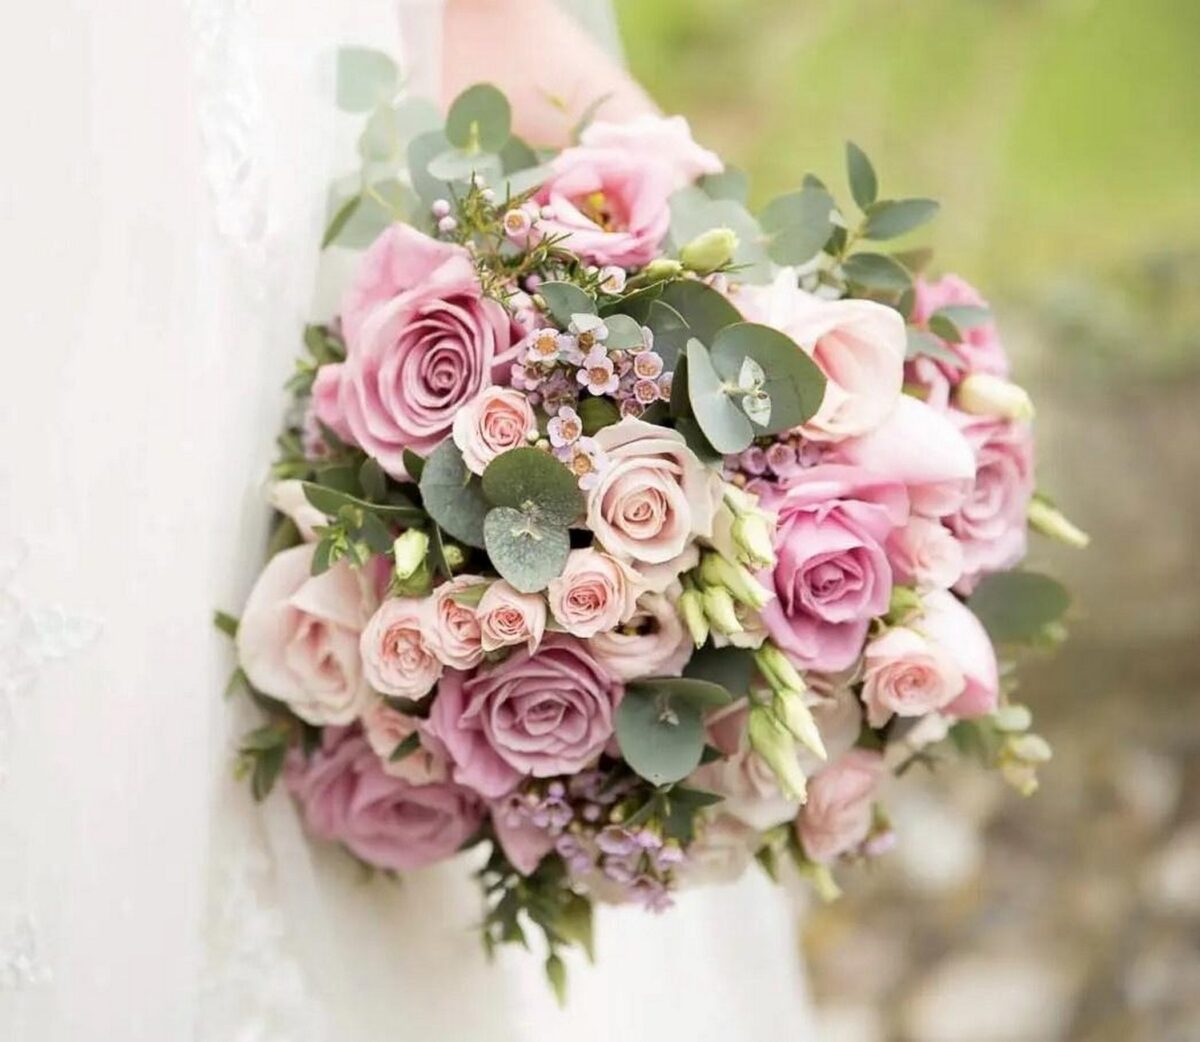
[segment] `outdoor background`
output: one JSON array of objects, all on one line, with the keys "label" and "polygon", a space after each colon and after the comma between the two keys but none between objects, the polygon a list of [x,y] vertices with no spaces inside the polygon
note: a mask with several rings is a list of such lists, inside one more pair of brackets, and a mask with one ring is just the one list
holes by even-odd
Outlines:
[{"label": "outdoor background", "polygon": [[879,867],[845,873],[846,900],[810,914],[803,939],[828,1027],[820,1042],[1194,1042],[1200,1035],[1200,400],[1200,3],[1195,0],[618,0],[623,35],[632,69],[668,112],[687,112],[698,138],[752,174],[758,202],[798,185],[806,170],[843,187],[842,144],[849,136],[872,156],[887,195],[929,195],[944,204],[931,236],[936,269],[958,271],[990,295],[1023,382],[1039,402],[1040,485],[1094,536],[1086,554],[1036,541],[1034,563],[1067,581],[1075,593],[1070,642],[1056,658],[1029,662],[1022,692],[1057,751],[1039,794],[1027,802],[977,771],[944,770],[930,785],[912,773],[893,795],[902,846]]}]

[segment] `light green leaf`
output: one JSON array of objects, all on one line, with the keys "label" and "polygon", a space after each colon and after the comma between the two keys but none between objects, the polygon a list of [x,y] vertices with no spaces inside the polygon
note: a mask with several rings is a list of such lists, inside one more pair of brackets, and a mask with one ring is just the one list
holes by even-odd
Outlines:
[{"label": "light green leaf", "polygon": [[596,314],[596,303],[586,291],[571,283],[552,281],[541,283],[537,292],[542,297],[555,321],[564,329],[569,326],[573,313]]},{"label": "light green leaf", "polygon": [[749,194],[749,180],[747,174],[737,167],[727,166],[723,172],[704,175],[698,182],[700,188],[713,200],[726,199],[745,205]]},{"label": "light green leaf", "polygon": [[725,388],[725,382],[715,368],[708,350],[694,337],[687,342],[687,390],[692,413],[705,437],[715,450],[723,454],[740,453],[753,442],[754,433],[750,422]]},{"label": "light green leaf", "polygon": [[1064,587],[1055,580],[1043,574],[1027,571],[1010,571],[989,575],[983,579],[968,600],[968,606],[982,622],[994,642],[1001,644],[1031,642],[1042,636],[1047,627],[1061,620],[1070,606],[1070,596]]},{"label": "light green leaf", "polygon": [[488,508],[479,480],[467,468],[459,451],[452,440],[447,438],[426,459],[420,479],[419,486],[426,511],[441,528],[458,540],[471,546],[480,547],[484,545],[483,521]]},{"label": "light green leaf", "polygon": [[321,243],[321,248],[325,249],[339,238],[349,221],[362,202],[362,195],[354,195],[341,203],[334,212],[329,222]]},{"label": "light green leaf", "polygon": [[358,151],[365,161],[375,163],[388,163],[398,166],[403,158],[408,143],[418,135],[440,127],[441,120],[436,108],[427,100],[416,98],[409,98],[395,105],[379,105],[372,113],[358,142]]},{"label": "light green leaf", "polygon": [[371,49],[359,47],[345,47],[339,50],[337,60],[337,88],[336,95],[338,107],[351,112],[366,112],[380,104],[391,100],[397,92],[399,83],[399,71],[394,61],[385,53]]},{"label": "light green leaf", "polygon": [[622,756],[636,773],[656,785],[664,785],[681,780],[688,775],[699,765],[705,743],[703,708],[700,704],[676,701],[649,684],[628,689],[616,713],[615,732]]},{"label": "light green leaf", "polygon": [[465,181],[476,174],[489,184],[493,184],[502,177],[502,167],[499,155],[489,152],[473,151],[451,148],[433,157],[428,163],[427,170],[431,177],[446,181]]},{"label": "light green leaf", "polygon": [[470,87],[460,94],[451,105],[446,119],[445,132],[447,138],[454,146],[471,151],[480,150],[498,153],[507,143],[511,133],[512,114],[510,105],[504,94],[492,84],[481,83]]},{"label": "light green leaf", "polygon": [[971,305],[947,305],[937,310],[933,316],[941,316],[950,322],[959,330],[966,330],[979,327],[990,323],[993,319],[992,312],[986,307]]},{"label": "light green leaf", "polygon": [[762,227],[771,236],[767,251],[776,263],[788,265],[802,264],[812,259],[827,242],[834,227],[830,216],[836,207],[828,192],[814,187],[806,187],[798,191],[776,198],[764,210],[761,216]]},{"label": "light green leaf", "polygon": [[742,321],[742,316],[726,297],[700,280],[689,279],[669,283],[663,290],[658,302],[672,308],[687,324],[691,335],[707,344],[712,343],[720,330],[728,326]]},{"label": "light green leaf", "polygon": [[424,518],[424,513],[418,508],[410,504],[396,504],[372,503],[325,486],[303,481],[302,487],[308,502],[330,518],[335,518],[344,507],[349,506],[377,516],[407,524],[419,524]]},{"label": "light green leaf", "polygon": [[906,358],[911,359],[920,356],[928,356],[955,368],[963,368],[963,361],[951,350],[937,336],[908,325],[906,329],[907,337]]},{"label": "light green leaf", "polygon": [[578,519],[584,508],[584,499],[574,474],[561,462],[549,453],[535,447],[523,447],[510,450],[497,457],[485,469],[482,480],[482,491],[489,502],[498,507],[511,507],[553,524],[568,525]]},{"label": "light green leaf", "polygon": [[864,237],[871,240],[885,240],[900,236],[931,220],[939,211],[939,204],[933,200],[921,198],[899,200],[879,201],[867,208],[867,219],[864,230]]},{"label": "light green leaf", "polygon": [[502,196],[505,192],[512,197],[524,195],[543,184],[554,170],[551,164],[541,164],[508,173],[496,179],[496,186],[498,193]]},{"label": "light green leaf", "polygon": [[429,164],[433,159],[449,150],[451,146],[442,130],[432,130],[418,135],[410,141],[407,150],[407,164],[413,187],[423,203],[427,206],[437,199],[451,199],[453,192],[450,184],[432,175],[429,171]]},{"label": "light green leaf", "polygon": [[552,952],[545,961],[545,973],[560,1007],[565,1007],[567,999],[567,973],[565,964],[559,955]]},{"label": "light green leaf", "polygon": [[540,523],[529,514],[508,506],[500,506],[489,511],[484,522],[484,543],[491,562],[501,576],[520,592],[533,593],[541,591],[563,571],[570,549],[570,539],[566,527]]},{"label": "light green leaf", "polygon": [[878,188],[877,175],[867,155],[854,142],[846,141],[846,165],[851,193],[857,205],[864,211],[876,200]]},{"label": "light green leaf", "polygon": [[843,263],[843,271],[849,281],[869,290],[875,290],[887,292],[902,292],[912,285],[912,277],[904,267],[887,255],[867,252],[853,254]]},{"label": "light green leaf", "polygon": [[771,407],[769,421],[763,429],[767,433],[778,433],[801,425],[815,414],[824,396],[826,380],[820,369],[796,343],[780,331],[759,324],[743,322],[721,329],[712,344],[711,357],[714,368],[725,383],[737,384],[746,358],[752,359],[766,376],[762,389],[770,399]]},{"label": "light green leaf", "polygon": [[688,324],[674,307],[661,300],[652,300],[649,305],[645,325],[652,331],[654,339],[653,343],[655,352],[663,358],[664,366],[668,371],[674,369],[677,360],[686,348],[686,342],[690,332]]},{"label": "light green leaf", "polygon": [[626,350],[632,348],[640,348],[644,342],[642,327],[632,318],[623,314],[613,314],[603,319],[608,331],[608,336],[605,342],[606,348],[610,350]]}]

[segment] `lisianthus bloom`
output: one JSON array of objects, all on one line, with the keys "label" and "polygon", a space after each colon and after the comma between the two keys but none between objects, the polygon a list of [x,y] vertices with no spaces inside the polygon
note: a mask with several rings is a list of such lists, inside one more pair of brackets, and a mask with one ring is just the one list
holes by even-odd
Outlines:
[{"label": "lisianthus bloom", "polygon": [[624,623],[613,629],[597,633],[589,642],[589,648],[598,661],[617,678],[627,682],[643,676],[678,676],[691,656],[694,645],[675,606],[681,590],[677,585],[665,593],[646,593],[639,597],[633,613]]},{"label": "lisianthus bloom", "polygon": [[856,850],[868,837],[872,824],[872,804],[885,772],[883,758],[878,752],[856,748],[848,752],[809,781],[807,801],[796,821],[797,834],[807,857],[815,862],[829,863],[842,855]]},{"label": "lisianthus bloom", "polygon": [[643,162],[663,164],[670,171],[672,188],[680,188],[706,174],[720,173],[724,168],[721,159],[714,153],[698,145],[693,138],[689,124],[683,116],[664,117],[654,114],[643,114],[626,122],[594,121],[583,132],[580,138],[581,146],[617,149],[636,157]]},{"label": "lisianthus bloom", "polygon": [[297,715],[313,725],[348,724],[355,719],[370,699],[370,689],[359,655],[359,640],[375,601],[365,577],[341,561],[318,576],[312,575],[313,542],[275,554],[259,577],[246,604],[237,632],[238,658],[248,678],[258,690],[287,704]]},{"label": "lisianthus bloom", "polygon": [[405,479],[404,448],[425,455],[449,434],[459,411],[511,368],[515,331],[502,304],[483,295],[470,254],[464,248],[435,240],[399,223],[386,230],[364,255],[355,284],[347,294],[341,316],[347,347],[346,362],[321,367],[313,393],[319,419],[340,435],[364,448],[392,476]]}]

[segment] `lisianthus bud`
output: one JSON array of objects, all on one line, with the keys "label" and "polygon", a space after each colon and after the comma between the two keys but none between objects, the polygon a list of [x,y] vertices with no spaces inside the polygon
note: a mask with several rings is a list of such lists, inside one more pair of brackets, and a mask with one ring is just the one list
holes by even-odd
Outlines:
[{"label": "lisianthus bud", "polygon": [[651,281],[656,281],[678,277],[683,272],[683,265],[677,260],[669,258],[657,258],[649,263],[640,273],[642,280]]},{"label": "lisianthus bud", "polygon": [[716,586],[703,588],[702,595],[705,614],[712,628],[725,635],[730,635],[742,632],[743,628],[737,617],[735,603],[727,588]]},{"label": "lisianthus bud", "polygon": [[762,705],[755,705],[750,709],[747,728],[750,744],[759,757],[771,768],[784,795],[791,799],[803,801],[806,797],[807,788],[805,776],[800,768],[792,735],[778,720],[770,708]]},{"label": "lisianthus bud", "polygon": [[889,621],[895,625],[903,625],[921,612],[921,600],[915,589],[911,587],[897,585],[892,588],[887,616]]},{"label": "lisianthus bud", "polygon": [[411,577],[426,560],[429,542],[427,533],[419,529],[410,529],[397,538],[393,545],[394,567],[394,575],[397,580],[405,580]]},{"label": "lisianthus bud", "polygon": [[743,565],[732,563],[718,553],[706,553],[702,559],[700,569],[701,580],[707,585],[726,589],[734,599],[755,610],[760,610],[770,599],[771,595]]},{"label": "lisianthus bud", "polygon": [[782,650],[769,641],[765,641],[754,653],[756,663],[774,692],[787,691],[802,693],[806,690],[806,685],[798,671]]},{"label": "lisianthus bud", "polygon": [[1008,747],[1009,753],[1014,757],[1026,763],[1037,764],[1049,762],[1052,757],[1052,751],[1048,742],[1038,734],[1027,733],[1009,738]]},{"label": "lisianthus bud", "polygon": [[802,872],[809,879],[821,900],[826,903],[830,903],[840,898],[842,892],[835,880],[829,867],[823,864],[808,862],[803,867]]},{"label": "lisianthus bud", "polygon": [[463,547],[457,544],[448,541],[443,543],[442,552],[447,566],[452,573],[460,571],[466,564],[467,557]]},{"label": "lisianthus bud", "polygon": [[1018,704],[1009,704],[1000,707],[993,713],[992,718],[997,729],[1005,732],[1016,733],[1027,731],[1032,723],[1032,715],[1028,707]]},{"label": "lisianthus bud", "polygon": [[804,703],[802,694],[798,691],[790,690],[779,690],[773,701],[773,709],[777,718],[797,740],[821,760],[828,760],[828,754],[812,713]]},{"label": "lisianthus bud", "polygon": [[772,531],[763,514],[756,512],[740,513],[733,522],[731,533],[735,548],[742,562],[754,568],[773,568],[776,562],[772,539]]},{"label": "lisianthus bud", "polygon": [[695,238],[681,249],[680,258],[684,267],[704,276],[728,264],[733,258],[739,244],[737,236],[731,228],[721,227],[708,230]]},{"label": "lisianthus bud", "polygon": [[702,646],[709,637],[709,625],[706,615],[702,596],[696,589],[687,589],[680,596],[678,603],[678,609],[696,647]]},{"label": "lisianthus bud", "polygon": [[1033,404],[1027,392],[1018,385],[988,373],[977,372],[969,375],[958,385],[955,402],[961,410],[974,415],[991,416],[1023,421],[1032,420],[1035,411]]},{"label": "lisianthus bud", "polygon": [[1086,548],[1090,542],[1090,536],[1071,522],[1065,515],[1044,500],[1035,497],[1028,505],[1028,520],[1031,527],[1043,534],[1078,549]]}]

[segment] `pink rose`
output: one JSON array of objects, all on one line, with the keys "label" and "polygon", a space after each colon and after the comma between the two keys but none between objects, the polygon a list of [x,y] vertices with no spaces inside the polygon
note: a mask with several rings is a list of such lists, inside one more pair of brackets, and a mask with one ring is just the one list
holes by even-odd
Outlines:
[{"label": "pink rose", "polygon": [[311,567],[315,544],[309,543],[275,554],[259,577],[246,604],[236,637],[239,661],[251,683],[261,692],[286,703],[299,717],[315,725],[351,723],[370,699],[370,688],[364,676],[358,650],[359,638],[373,605],[366,580],[342,561],[320,575],[312,576]]},{"label": "pink rose", "polygon": [[443,664],[459,670],[469,669],[481,661],[484,653],[480,623],[474,605],[461,603],[456,599],[470,588],[482,585],[487,581],[478,575],[462,574],[436,588],[430,598],[430,628],[428,632],[428,642],[434,654]]},{"label": "pink rose", "polygon": [[984,574],[1011,568],[1025,555],[1027,543],[1027,509],[1034,490],[1033,441],[1030,425],[1021,422],[969,416],[953,411],[975,453],[976,471],[973,482],[966,484],[965,498],[956,512],[945,518],[945,524],[962,545],[965,573],[958,589],[969,592]]},{"label": "pink rose", "polygon": [[952,594],[945,591],[930,591],[922,598],[923,614],[916,625],[926,637],[946,651],[956,663],[966,682],[961,694],[946,707],[945,713],[960,718],[969,718],[988,714],[996,708],[999,695],[999,677],[995,650],[984,628],[975,615]]},{"label": "pink rose", "polygon": [[419,700],[427,695],[442,674],[443,665],[435,655],[429,638],[433,627],[429,600],[413,598],[392,598],[384,601],[371,619],[361,636],[360,649],[364,672],[374,689],[386,695]]},{"label": "pink rose", "polygon": [[867,644],[864,657],[864,682],[862,697],[867,707],[867,721],[872,728],[882,727],[894,715],[905,717],[922,716],[946,706],[964,691],[965,681],[962,672],[948,651],[915,630],[902,626],[893,628]]},{"label": "pink rose", "polygon": [[504,647],[525,644],[529,651],[534,652],[542,640],[547,619],[547,606],[541,595],[520,593],[504,580],[497,580],[488,587],[476,608],[476,615],[480,629],[482,649],[487,653]]},{"label": "pink rose", "polygon": [[872,803],[884,773],[883,757],[877,752],[856,748],[847,753],[809,782],[807,801],[797,821],[797,833],[806,855],[812,861],[827,864],[844,854],[854,851],[865,841],[872,828]]},{"label": "pink rose", "polygon": [[536,653],[521,649],[500,663],[480,669],[473,676],[451,671],[443,679],[428,723],[432,732],[444,745],[455,765],[454,778],[490,798],[504,796],[525,776],[547,777],[578,772],[599,756],[613,732],[613,716],[624,689],[599,665],[579,641],[553,634],[545,639]]},{"label": "pink rose", "polygon": [[[318,417],[336,431],[345,432],[395,477],[407,478],[402,458],[404,448],[426,455],[450,432],[457,413],[510,368],[513,329],[501,303],[483,296],[470,255],[462,247],[435,241],[405,225],[394,225],[382,234],[364,256],[357,280],[345,298],[342,314],[348,357],[343,364],[321,367],[316,396]],[[337,395],[329,389],[336,380]]]},{"label": "pink rose", "polygon": [[523,798],[520,794],[514,793],[492,804],[491,813],[494,832],[506,858],[522,874],[529,875],[535,870],[544,856],[554,849],[555,841],[547,829],[536,827],[520,806]]},{"label": "pink rose", "polygon": [[[1009,372],[1009,362],[994,320],[963,329],[963,339],[960,343],[946,342],[946,347],[962,359],[965,369],[942,366],[945,375],[954,383],[968,372],[985,372],[1005,378]],[[914,324],[925,325],[932,314],[943,307],[968,305],[987,308],[987,302],[969,283],[954,274],[948,274],[933,283],[920,277],[914,281],[914,302],[911,320]]]},{"label": "pink rose", "polygon": [[963,554],[961,546],[951,533],[939,521],[914,515],[903,528],[895,530],[889,538],[886,547],[895,578],[900,584],[909,584],[923,588],[949,589],[960,579],[963,567]]},{"label": "pink rose", "polygon": [[901,485],[849,466],[821,465],[807,470],[788,488],[766,490],[763,505],[778,516],[775,543],[777,561],[774,570],[761,577],[777,595],[760,612],[770,636],[800,667],[833,672],[848,667],[859,655],[871,618],[887,612],[894,577],[884,547],[891,533],[908,520],[908,499]]},{"label": "pink rose", "polygon": [[761,832],[733,815],[720,813],[721,805],[704,817],[696,838],[687,850],[687,860],[675,871],[680,888],[692,888],[732,882],[741,877],[752,861],[755,853],[762,843]]},{"label": "pink rose", "polygon": [[697,537],[710,537],[720,492],[714,474],[701,464],[678,432],[629,417],[600,430],[595,439],[609,462],[587,494],[587,524],[607,553],[627,562],[661,565],[680,557]]},{"label": "pink rose", "polygon": [[508,450],[527,445],[527,434],[537,429],[534,413],[525,395],[511,388],[491,387],[481,392],[479,396],[459,410],[453,421],[453,440],[462,453],[467,469],[481,475],[491,461]]},{"label": "pink rose", "polygon": [[446,781],[448,774],[445,762],[439,754],[423,744],[399,760],[393,761],[391,758],[400,744],[420,732],[420,719],[391,708],[384,699],[378,698],[362,714],[361,721],[367,742],[379,758],[384,772],[394,777],[401,778],[415,785]]},{"label": "pink rose", "polygon": [[785,268],[771,287],[743,286],[734,300],[748,319],[775,327],[790,337],[817,363],[827,379],[825,394],[817,413],[800,429],[813,441],[835,441],[873,431],[889,416],[901,394],[906,343],[905,320],[894,309],[865,300],[827,301],[797,288],[794,271]]},{"label": "pink rose", "polygon": [[671,171],[673,188],[679,188],[694,181],[702,175],[718,173],[724,169],[721,159],[714,153],[699,146],[694,140],[687,120],[681,116],[666,117],[646,113],[626,122],[618,123],[597,120],[584,129],[579,144],[590,148],[617,149],[648,163],[653,162],[666,165]]},{"label": "pink rose", "polygon": [[655,257],[668,232],[670,220],[669,198],[674,188],[675,174],[666,163],[647,162],[640,156],[620,149],[576,146],[565,150],[552,161],[553,171],[536,197],[544,212],[535,227],[541,236],[567,236],[564,246],[598,265],[643,266]]},{"label": "pink rose", "polygon": [[357,730],[329,728],[324,732],[322,746],[306,761],[297,753],[288,764],[287,778],[288,788],[301,805],[308,830],[322,840],[341,842],[360,859],[381,868],[402,871],[420,868],[453,855],[479,828],[485,808],[477,795],[465,788],[448,782],[417,785],[385,773],[378,757]]},{"label": "pink rose", "polygon": [[607,671],[624,682],[647,676],[678,676],[691,656],[693,648],[692,641],[675,607],[679,591],[677,587],[667,594],[645,593],[638,599],[635,611],[623,626],[596,635],[589,642],[590,651]]},{"label": "pink rose", "polygon": [[867,435],[842,442],[833,447],[830,460],[854,465],[901,482],[908,486],[913,512],[932,517],[944,516],[958,508],[975,473],[975,457],[971,446],[950,417],[907,395],[902,395],[892,412],[879,428]]},{"label": "pink rose", "polygon": [[551,613],[557,622],[572,636],[587,638],[612,629],[632,615],[641,586],[637,576],[624,564],[608,554],[588,548],[571,550],[561,575],[550,581],[547,592]]}]

